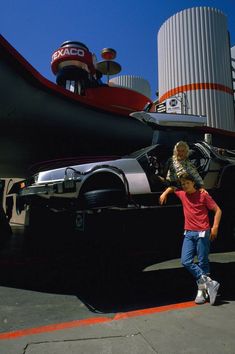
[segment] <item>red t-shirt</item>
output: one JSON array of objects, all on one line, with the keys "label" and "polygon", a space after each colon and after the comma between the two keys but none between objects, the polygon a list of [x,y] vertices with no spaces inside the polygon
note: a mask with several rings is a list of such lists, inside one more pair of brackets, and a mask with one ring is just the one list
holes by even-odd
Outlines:
[{"label": "red t-shirt", "polygon": [[184,229],[186,230],[201,231],[206,230],[210,228],[208,213],[208,210],[214,209],[217,205],[216,203],[210,195],[206,193],[202,193],[198,190],[192,194],[188,194],[182,190],[176,190],[175,193],[181,200],[183,206],[184,218],[185,216]]}]

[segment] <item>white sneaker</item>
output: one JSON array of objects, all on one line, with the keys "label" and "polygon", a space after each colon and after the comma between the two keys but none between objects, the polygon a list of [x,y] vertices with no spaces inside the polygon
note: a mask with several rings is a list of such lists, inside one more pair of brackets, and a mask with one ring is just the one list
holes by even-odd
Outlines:
[{"label": "white sneaker", "polygon": [[211,280],[208,276],[204,275],[203,274],[199,280],[197,280],[198,289],[200,290],[204,290],[208,289],[206,287],[206,282],[209,280]]},{"label": "white sneaker", "polygon": [[200,290],[207,290],[208,294],[209,294],[210,302],[211,305],[214,305],[219,287],[220,285],[217,281],[213,280],[209,277],[205,275],[201,275],[203,276],[197,281],[199,291]]},{"label": "white sneaker", "polygon": [[203,304],[207,301],[208,297],[208,294],[206,290],[204,289],[205,290],[198,289],[198,290],[195,300],[194,300],[196,304]]},{"label": "white sneaker", "polygon": [[206,285],[210,300],[210,304],[213,305],[214,305],[216,298],[218,290],[220,285],[217,281],[212,280],[208,280],[210,281],[207,281]]}]

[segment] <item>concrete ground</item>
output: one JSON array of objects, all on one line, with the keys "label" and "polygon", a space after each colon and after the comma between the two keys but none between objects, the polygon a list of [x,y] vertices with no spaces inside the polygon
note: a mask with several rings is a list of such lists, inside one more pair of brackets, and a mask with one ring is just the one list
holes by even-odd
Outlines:
[{"label": "concrete ground", "polygon": [[149,241],[149,247],[128,247],[113,241],[103,244],[93,239],[82,239],[82,235],[68,235],[62,241],[55,232],[56,243],[47,243],[45,248],[40,243],[32,245],[26,238],[23,228],[14,227],[11,241],[6,249],[1,251],[0,262],[0,354],[75,353],[112,353],[116,354],[131,353],[160,353],[164,354],[193,353],[235,353],[234,329],[235,325],[235,251],[212,253],[210,257],[212,274],[221,284],[215,307],[207,304],[198,306],[194,304],[196,286],[190,275],[181,266],[178,258],[161,261],[153,248],[153,244]]}]

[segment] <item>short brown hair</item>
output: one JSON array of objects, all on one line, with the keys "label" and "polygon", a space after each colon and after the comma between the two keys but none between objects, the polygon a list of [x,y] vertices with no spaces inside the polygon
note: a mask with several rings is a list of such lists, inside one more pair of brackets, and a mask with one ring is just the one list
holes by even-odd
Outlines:
[{"label": "short brown hair", "polygon": [[191,180],[189,181],[195,182],[195,181],[192,175],[187,173],[183,173],[179,176],[179,180],[183,180],[181,179],[187,180]]}]

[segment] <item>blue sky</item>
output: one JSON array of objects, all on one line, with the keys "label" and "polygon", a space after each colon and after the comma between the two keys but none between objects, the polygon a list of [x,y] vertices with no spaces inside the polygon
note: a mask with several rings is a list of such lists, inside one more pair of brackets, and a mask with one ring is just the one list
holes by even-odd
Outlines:
[{"label": "blue sky", "polygon": [[1,0],[0,27],[0,32],[20,53],[37,70],[48,79],[55,82],[55,78],[50,69],[51,54],[66,40],[75,40],[80,41],[87,45],[91,52],[96,54],[98,60],[102,60],[100,54],[101,50],[106,47],[114,48],[117,52],[117,56],[115,60],[122,65],[121,75],[136,75],[148,80],[151,86],[152,98],[155,98],[155,92],[157,88],[157,34],[162,24],[171,16],[184,9],[197,6],[206,6],[218,8],[226,15],[231,38],[231,46],[235,45],[235,0],[212,1],[176,0],[124,0],[120,1],[102,0]]}]

